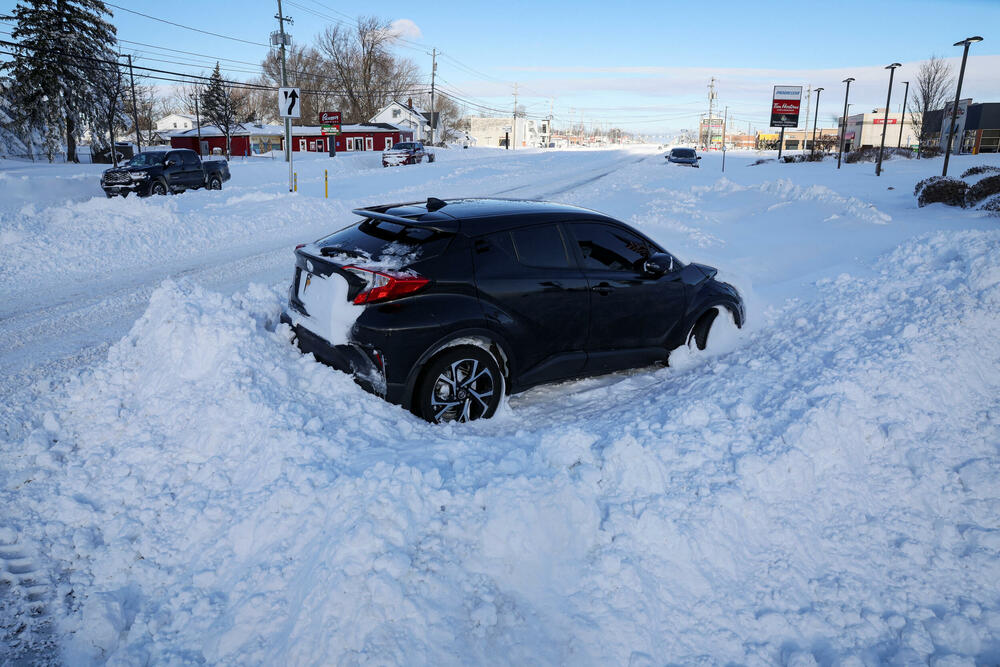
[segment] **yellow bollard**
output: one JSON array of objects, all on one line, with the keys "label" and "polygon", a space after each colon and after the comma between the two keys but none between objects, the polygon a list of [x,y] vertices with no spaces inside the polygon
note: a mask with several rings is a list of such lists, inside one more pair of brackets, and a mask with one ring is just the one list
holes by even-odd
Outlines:
[{"label": "yellow bollard", "polygon": [[297,192],[297,173],[298,172],[294,173],[293,184],[294,182],[294,192]]},{"label": "yellow bollard", "polygon": [[324,171],[324,182],[325,198],[328,198],[328,174],[326,168]]}]

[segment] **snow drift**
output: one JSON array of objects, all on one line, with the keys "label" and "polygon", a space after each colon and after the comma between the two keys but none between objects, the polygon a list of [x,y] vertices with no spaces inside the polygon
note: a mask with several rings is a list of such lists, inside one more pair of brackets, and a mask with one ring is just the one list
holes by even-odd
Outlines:
[{"label": "snow drift", "polygon": [[883,257],[868,275],[820,280],[815,300],[750,314],[764,323],[726,354],[696,355],[681,365],[543,387],[513,398],[498,418],[479,424],[433,427],[359,389],[346,377],[299,354],[276,321],[283,288],[258,286],[230,298],[182,281],[161,284],[129,334],[50,402],[46,417],[1,474],[7,513],[0,526],[50,564],[46,602],[69,663],[497,663],[646,664],[708,662],[823,664],[1000,659],[1000,399],[1000,231],[925,235]]}]

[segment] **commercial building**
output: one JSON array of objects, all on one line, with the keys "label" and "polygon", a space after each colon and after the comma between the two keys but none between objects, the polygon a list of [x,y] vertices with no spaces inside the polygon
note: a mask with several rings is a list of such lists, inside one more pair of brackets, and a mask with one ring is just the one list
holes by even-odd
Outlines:
[{"label": "commercial building", "polygon": [[[844,150],[847,151],[880,146],[883,131],[885,127],[885,147],[893,147],[899,145],[903,147],[914,147],[918,142],[918,134],[911,121],[911,114],[890,113],[886,122],[885,108],[875,109],[870,113],[857,114],[848,116],[844,132]],[[900,139],[900,129],[902,129],[902,135]]]},{"label": "commercial building", "polygon": [[[960,100],[956,125],[955,138],[961,137],[959,151],[963,153],[1000,153],[1000,103],[983,103],[973,104],[971,99]],[[943,150],[948,140],[948,126],[954,106],[952,102],[944,108],[928,112],[925,121],[928,133],[924,143],[937,146]]]},{"label": "commercial building", "polygon": [[476,145],[482,147],[506,147],[509,136],[512,148],[523,147],[541,147],[546,146],[552,141],[547,120],[538,120],[519,117],[515,120],[511,117],[488,118],[470,117],[468,134]]},{"label": "commercial building", "polygon": [[[795,130],[787,129],[784,133],[784,142],[782,150],[813,150],[813,130]],[[817,128],[815,133],[817,148],[822,149],[826,147],[836,147],[839,130],[835,128]],[[781,132],[758,133],[756,137],[756,148],[762,150],[778,150]]]}]

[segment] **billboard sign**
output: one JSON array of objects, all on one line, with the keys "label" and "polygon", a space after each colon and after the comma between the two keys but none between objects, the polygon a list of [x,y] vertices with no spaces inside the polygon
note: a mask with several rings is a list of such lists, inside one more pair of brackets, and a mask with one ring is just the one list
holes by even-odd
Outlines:
[{"label": "billboard sign", "polygon": [[319,121],[321,126],[323,127],[322,132],[324,135],[331,134],[339,134],[341,131],[341,116],[340,112],[332,111],[324,111],[319,114]]},{"label": "billboard sign", "polygon": [[801,102],[802,86],[788,86],[776,85],[773,92],[770,127],[789,127],[794,128],[798,126],[798,122]]},{"label": "billboard sign", "polygon": [[[873,120],[873,124],[884,124],[886,119],[882,118],[876,118]],[[888,119],[888,124],[897,124],[898,120],[894,118]]]}]

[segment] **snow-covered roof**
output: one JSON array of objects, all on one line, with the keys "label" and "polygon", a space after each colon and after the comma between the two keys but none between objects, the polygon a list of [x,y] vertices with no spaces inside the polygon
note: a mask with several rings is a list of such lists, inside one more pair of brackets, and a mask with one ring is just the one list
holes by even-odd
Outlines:
[{"label": "snow-covered roof", "polygon": [[[246,123],[236,127],[231,131],[231,136],[257,135],[270,136],[282,136],[284,132],[284,125],[255,123]],[[359,132],[413,132],[409,129],[388,123],[342,124],[342,133]],[[292,126],[292,136],[318,136],[322,134],[322,126]],[[213,137],[224,136],[224,132],[212,125],[205,125],[200,128],[200,135],[204,137]],[[199,131],[196,127],[188,130],[178,130],[168,134],[172,137],[182,137],[199,136]]]}]

